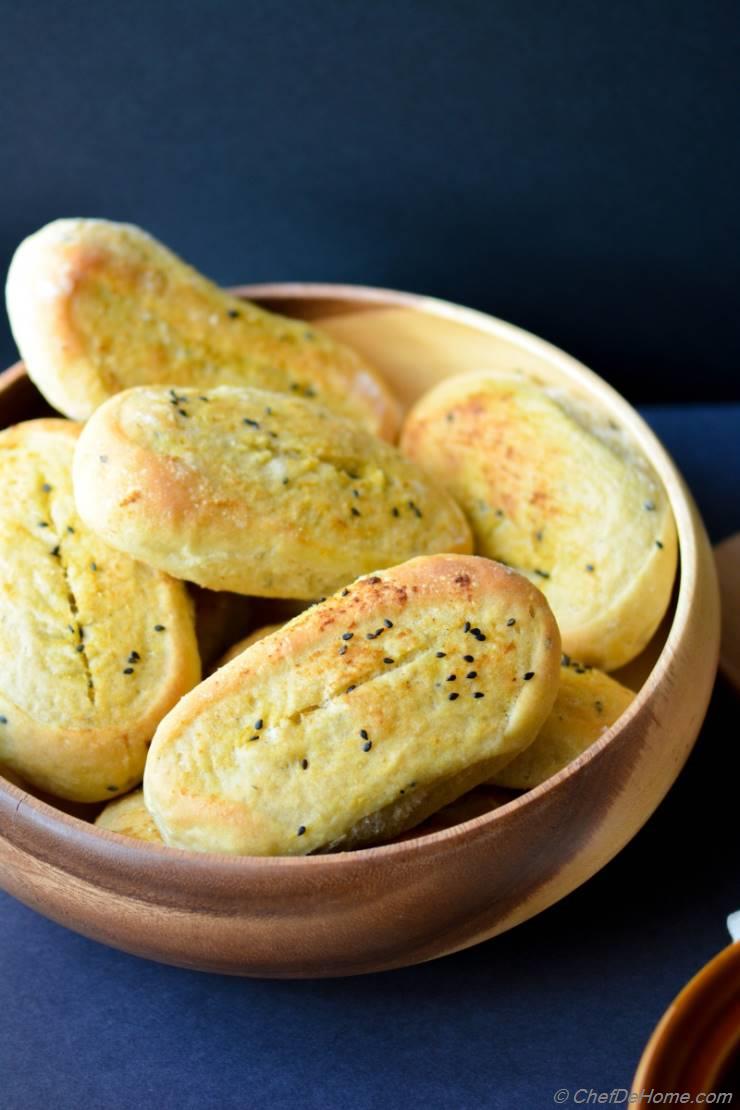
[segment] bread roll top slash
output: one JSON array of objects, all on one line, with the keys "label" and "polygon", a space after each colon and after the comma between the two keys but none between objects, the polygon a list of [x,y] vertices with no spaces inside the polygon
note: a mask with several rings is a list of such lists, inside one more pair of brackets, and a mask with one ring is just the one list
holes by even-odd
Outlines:
[{"label": "bread roll top slash", "polygon": [[378,844],[413,826],[491,775],[532,741],[553,706],[559,679],[560,635],[545,598],[528,580],[491,561],[471,556],[439,555],[419,558],[360,579],[251,646],[185,697],[159,726],[149,754],[144,781],[145,800],[167,844],[183,848],[255,855],[293,855]]},{"label": "bread roll top slash", "polygon": [[168,573],[212,589],[269,597],[313,599],[329,593],[361,574],[415,555],[446,551],[471,551],[473,539],[463,513],[448,494],[433,487],[413,463],[357,425],[312,402],[265,391],[228,386],[206,391],[143,387],[114,396],[95,412],[81,434],[74,466],[75,493],[81,517],[111,545]]},{"label": "bread roll top slash", "polygon": [[561,680],[556,700],[551,712],[534,741],[492,778],[492,784],[513,789],[525,790],[536,786],[561,770],[585,751],[617,721],[634,699],[634,693],[605,673],[572,660],[566,654],[561,661]]},{"label": "bread roll top slash", "polygon": [[44,419],[21,424],[0,433],[0,507],[4,524],[0,536],[0,760],[37,787],[64,798],[86,802],[101,800],[125,791],[142,779],[147,746],[159,721],[183,694],[199,681],[200,671],[191,606],[183,584],[110,548],[84,525],[75,510],[70,469],[80,426],[64,420]]},{"label": "bread roll top slash", "polygon": [[308,323],[273,314],[221,290],[138,227],[95,219],[60,219],[44,227],[20,244],[12,261],[7,282],[7,306],[13,333],[31,378],[50,403],[66,416],[86,420],[98,405],[122,389],[145,384],[167,384],[203,388],[221,384],[249,385],[316,398],[328,407],[358,421],[383,438],[394,439],[400,419],[400,406],[380,376],[355,353]]},{"label": "bread roll top slash", "polygon": [[645,459],[612,423],[577,405],[573,399],[520,377],[490,371],[450,378],[425,395],[410,412],[402,434],[401,450],[456,497],[473,527],[477,552],[511,565],[534,581],[546,595],[557,618],[566,651],[583,662],[612,671],[640,653],[652,636],[668,606],[677,565],[677,535],[667,495]]}]

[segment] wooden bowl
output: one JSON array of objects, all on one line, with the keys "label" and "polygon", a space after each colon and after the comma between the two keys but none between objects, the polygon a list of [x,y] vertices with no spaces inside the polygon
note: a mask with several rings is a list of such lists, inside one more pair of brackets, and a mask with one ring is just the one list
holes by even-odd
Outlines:
[{"label": "wooden bowl", "polygon": [[712,1092],[730,1091],[737,1095],[740,1082],[740,941],[723,950],[696,974],[671,1004],[657,1026],[644,1051],[632,1084],[632,1091],[686,1092],[691,1098],[690,1105],[700,1105],[696,1098]]},{"label": "wooden bowl", "polygon": [[[597,405],[628,431],[658,472],[670,496],[680,539],[681,566],[672,611],[647,651],[624,672],[639,695],[621,719],[580,758],[542,785],[520,797],[482,790],[398,842],[357,852],[301,858],[240,858],[192,853],[144,844],[100,829],[0,779],[0,882],[11,894],[60,923],[126,951],[188,967],[253,976],[292,977],[338,976],[399,967],[441,956],[507,930],[561,899],[610,860],[642,826],[676,778],[698,733],[710,697],[718,656],[719,610],[715,567],[703,525],[684,483],[663,447],[624,399],[588,369],[541,339],[481,313],[429,298],[365,287],[285,284],[244,287],[236,291],[274,309],[318,323],[362,352],[385,374],[406,404],[447,374],[488,366],[517,367],[563,385]],[[7,372],[0,384],[1,413],[5,424],[39,415],[46,408],[20,365]]]}]

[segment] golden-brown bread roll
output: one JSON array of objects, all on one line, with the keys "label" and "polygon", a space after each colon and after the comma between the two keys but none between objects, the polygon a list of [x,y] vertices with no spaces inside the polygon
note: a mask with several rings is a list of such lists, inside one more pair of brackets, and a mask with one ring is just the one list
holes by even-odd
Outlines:
[{"label": "golden-brown bread roll", "polygon": [[635,698],[634,693],[606,674],[596,669],[586,667],[564,655],[559,689],[553,709],[533,743],[493,776],[491,782],[502,787],[525,790],[532,788],[558,772],[595,742],[622,714]]},{"label": "golden-brown bread roll", "polygon": [[226,664],[236,657],[253,644],[280,629],[283,625],[279,623],[265,625],[256,629],[250,634],[231,646],[215,664],[214,669],[218,669]]},{"label": "golden-brown bread roll", "polygon": [[677,564],[677,535],[666,493],[640,453],[595,413],[577,408],[572,400],[518,376],[489,371],[455,377],[441,383],[420,400],[409,415],[402,434],[402,450],[456,497],[472,524],[478,553],[509,564],[534,581],[547,596],[559,625],[566,652],[588,663],[612,671],[638,654],[650,640],[668,606]]},{"label": "golden-brown bread roll", "polygon": [[80,426],[64,420],[44,419],[18,425],[0,433],[0,511],[4,520],[0,540],[0,761],[42,790],[75,801],[92,802],[126,791],[141,780],[148,744],[160,719],[200,678],[191,604],[182,584],[108,547],[84,526],[75,510],[70,469]]},{"label": "golden-brown bread roll", "polygon": [[7,279],[6,300],[12,330],[30,376],[53,407],[73,419],[84,420],[107,398],[130,386],[154,384],[208,388],[221,384],[248,385],[314,397],[329,408],[358,421],[383,438],[395,438],[400,409],[385,383],[356,353],[307,323],[276,315],[229,295],[192,269],[140,228],[97,219],[60,219],[42,228],[18,246]]},{"label": "golden-brown bread roll", "polygon": [[253,645],[187,695],[158,727],[147,761],[144,782],[145,801],[166,843],[183,848],[258,855],[289,855],[358,847],[392,838],[483,781],[532,741],[552,708],[559,682],[561,637],[543,594],[521,576],[491,561],[470,556],[440,555],[414,559],[400,566],[364,577]]},{"label": "golden-brown bread roll", "polygon": [[162,838],[144,802],[143,791],[139,789],[123,797],[111,801],[95,819],[95,825],[123,835],[154,843],[163,844]]},{"label": "golden-brown bread roll", "polygon": [[434,488],[413,463],[357,425],[312,402],[275,393],[227,386],[208,391],[143,386],[114,396],[95,412],[81,434],[74,466],[75,495],[82,518],[113,546],[175,576],[209,588],[259,596],[312,599],[331,592],[362,573],[422,553],[472,550],[472,537],[463,513],[448,494]]}]

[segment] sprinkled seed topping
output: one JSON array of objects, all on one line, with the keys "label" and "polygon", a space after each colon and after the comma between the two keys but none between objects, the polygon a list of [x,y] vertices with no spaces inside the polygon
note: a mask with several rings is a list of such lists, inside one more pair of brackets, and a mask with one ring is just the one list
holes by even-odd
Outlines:
[{"label": "sprinkled seed topping", "polygon": [[481,642],[485,641],[486,637],[479,628],[472,628],[471,633],[475,639]]},{"label": "sprinkled seed topping", "polygon": [[535,537],[536,541],[541,542],[543,538],[543,532],[541,529],[535,533]]},{"label": "sprinkled seed topping", "polygon": [[345,588],[341,591],[341,596],[344,597],[348,595],[349,593],[349,589]]},{"label": "sprinkled seed topping", "polygon": [[466,633],[470,632],[471,628],[471,625],[469,621],[466,621],[462,630]]},{"label": "sprinkled seed topping", "polygon": [[659,549],[663,549],[664,545],[660,540],[656,540],[656,547]]},{"label": "sprinkled seed topping", "polygon": [[122,673],[128,675],[130,675],[134,673],[134,668],[131,666],[124,668]]},{"label": "sprinkled seed topping", "polygon": [[360,730],[360,736],[363,740],[367,740],[368,738],[368,734],[367,730],[363,728],[363,729]]},{"label": "sprinkled seed topping", "polygon": [[385,657],[383,660],[384,664],[385,664],[389,665],[394,663],[395,661],[393,658],[389,657]]},{"label": "sprinkled seed topping", "polygon": [[393,507],[391,511],[393,516],[397,519],[400,515],[399,509],[397,507]]},{"label": "sprinkled seed topping", "polygon": [[70,525],[68,525],[66,531],[67,529],[67,533],[72,534],[75,532],[75,528]]},{"label": "sprinkled seed topping", "polygon": [[140,661],[141,656],[137,651],[133,650],[130,654],[128,658],[128,663],[134,663]]},{"label": "sprinkled seed topping", "polygon": [[383,623],[384,623],[385,627],[389,629],[393,627],[393,622],[390,620],[386,618]]},{"label": "sprinkled seed topping", "polygon": [[453,701],[458,699],[459,695],[457,692],[449,693],[448,700]]},{"label": "sprinkled seed topping", "polygon": [[346,632],[342,634],[342,639],[346,641],[348,641],[352,639],[354,634],[351,632]]},{"label": "sprinkled seed topping", "polygon": [[341,657],[342,656],[347,653],[347,645],[345,644],[340,647],[338,653]]},{"label": "sprinkled seed topping", "polygon": [[107,784],[106,789],[111,792],[116,792],[118,789],[118,787],[114,785],[108,785]]},{"label": "sprinkled seed topping", "polygon": [[463,656],[464,661],[470,663],[474,662],[474,658],[472,655],[466,654],[468,655]]},{"label": "sprinkled seed topping", "polygon": [[656,507],[655,502],[651,500],[644,501],[644,509],[647,511],[655,511]]},{"label": "sprinkled seed topping", "polygon": [[253,419],[249,418],[244,418],[243,423],[247,426],[257,429],[261,428],[259,422]]},{"label": "sprinkled seed topping", "polygon": [[75,648],[76,652],[81,653],[84,649],[84,645],[80,643]]},{"label": "sprinkled seed topping", "polygon": [[253,726],[256,731],[260,731],[263,727],[263,720],[264,719],[260,718],[256,721],[255,720],[254,726]]},{"label": "sprinkled seed topping", "polygon": [[594,571],[594,565],[589,563],[585,565],[585,570],[590,573]]},{"label": "sprinkled seed topping", "polygon": [[209,403],[209,398],[203,395],[199,395],[199,399],[203,402]]},{"label": "sprinkled seed topping", "polygon": [[259,737],[256,733],[249,738],[249,742],[258,741]]},{"label": "sprinkled seed topping", "polygon": [[484,693],[480,691],[476,691],[472,696],[476,699],[480,699],[484,697],[485,695]]},{"label": "sprinkled seed topping", "polygon": [[361,515],[360,511],[354,506],[351,507],[351,512],[352,516],[356,517],[360,517]]},{"label": "sprinkled seed topping", "polygon": [[90,570],[94,572],[96,572],[98,568],[97,569],[97,565],[94,561],[90,563]]},{"label": "sprinkled seed topping", "polygon": [[535,673],[536,672],[529,671],[531,672],[526,672],[523,677],[524,681],[528,681],[532,679],[534,677]]},{"label": "sprinkled seed topping", "polygon": [[39,521],[37,525],[41,528],[48,528],[49,526],[48,522],[44,521]]},{"label": "sprinkled seed topping", "polygon": [[297,831],[296,835],[300,837],[304,835],[306,831],[306,827],[304,825],[300,825],[297,830]]},{"label": "sprinkled seed topping", "polygon": [[371,750],[372,746],[372,741],[367,740],[362,746],[362,750],[365,752],[369,752]]},{"label": "sprinkled seed topping", "polygon": [[442,658],[446,657],[446,653],[443,651],[439,651],[435,654],[437,658]]},{"label": "sprinkled seed topping", "polygon": [[599,700],[594,701],[594,706],[598,714],[603,713],[604,708],[603,703]]},{"label": "sprinkled seed topping", "polygon": [[507,627],[511,627],[515,625],[516,623],[516,619],[512,617],[508,619],[506,623]]},{"label": "sprinkled seed topping", "polygon": [[236,309],[232,308],[227,310],[227,316],[232,319],[237,318],[241,315],[240,311]]},{"label": "sprinkled seed topping", "polygon": [[504,516],[504,512],[501,508],[497,508],[495,511],[495,515],[499,518],[501,518]]},{"label": "sprinkled seed topping", "polygon": [[0,715],[0,724],[4,725],[8,723],[7,717],[3,715]]},{"label": "sprinkled seed topping", "polygon": [[359,498],[360,495],[358,490],[353,488],[352,493],[355,498]]},{"label": "sprinkled seed topping", "polygon": [[551,574],[540,569],[535,568],[534,571],[535,574],[545,579],[549,579]]},{"label": "sprinkled seed topping", "polygon": [[416,505],[413,501],[409,500],[408,502],[408,506],[411,510],[417,517],[417,518],[421,519],[423,515],[420,509]]},{"label": "sprinkled seed topping", "polygon": [[473,670],[473,671],[468,672],[466,675],[466,679],[475,679],[477,676],[477,672]]},{"label": "sprinkled seed topping", "polygon": [[446,681],[449,682],[456,681],[456,677],[458,677],[454,674],[451,674],[447,676]]},{"label": "sprinkled seed topping", "polygon": [[566,667],[570,667],[571,663],[571,658],[568,654],[563,653],[561,657],[561,665]]},{"label": "sprinkled seed topping", "polygon": [[348,687],[346,691],[347,694],[351,693],[352,691],[356,689],[356,686],[357,685],[353,684],[349,686]]},{"label": "sprinkled seed topping", "polygon": [[181,416],[185,417],[189,417],[190,414],[185,410],[180,408],[178,408],[178,412]]},{"label": "sprinkled seed topping", "polygon": [[52,549],[51,554],[54,557],[60,557],[60,549],[59,544]]},{"label": "sprinkled seed topping", "polygon": [[157,632],[161,632],[165,630],[165,626],[161,625],[162,624],[158,624],[154,626],[154,630]]},{"label": "sprinkled seed topping", "polygon": [[304,770],[308,769],[309,764],[308,760],[304,758],[304,759],[301,760],[301,766]]}]

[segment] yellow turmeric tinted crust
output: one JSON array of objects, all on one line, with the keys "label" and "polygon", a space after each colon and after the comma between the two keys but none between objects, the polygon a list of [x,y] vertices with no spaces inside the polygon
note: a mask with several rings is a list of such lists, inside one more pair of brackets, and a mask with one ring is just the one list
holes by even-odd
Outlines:
[{"label": "yellow turmeric tinted crust", "polygon": [[566,656],[566,661],[562,667],[560,685],[554,706],[544,725],[531,745],[491,778],[493,784],[514,789],[530,789],[560,771],[599,738],[622,714],[634,699],[634,693],[603,672],[569,660]]},{"label": "yellow turmeric tinted crust", "polygon": [[214,669],[220,668],[235,658],[254,643],[273,633],[281,628],[282,624],[277,623],[263,626],[255,630],[247,636],[230,647],[218,661]]},{"label": "yellow turmeric tinted crust", "polygon": [[192,269],[156,240],[136,226],[91,219],[61,219],[44,227],[19,245],[9,271],[6,296],[12,330],[30,375],[50,404],[66,415],[83,421],[108,397],[128,387],[147,384],[206,387],[222,384],[249,385],[313,397],[330,408],[360,422],[381,437],[393,439],[399,422],[399,406],[380,377],[354,352],[310,325],[271,313],[229,295]]},{"label": "yellow turmeric tinted crust", "polygon": [[357,847],[390,839],[486,779],[532,741],[553,706],[559,679],[560,642],[557,627],[543,595],[522,577],[493,562],[470,556],[443,555],[419,558],[360,579],[252,645],[184,698],[159,726],[146,764],[144,798],[167,844],[189,849],[258,855],[290,855]]},{"label": "yellow turmeric tinted crust", "polygon": [[455,496],[472,524],[477,552],[506,562],[537,583],[548,598],[560,626],[565,651],[587,663],[613,671],[644,649],[668,607],[677,564],[677,536],[667,496],[643,457],[613,429],[599,425],[596,416],[576,410],[568,399],[550,393],[521,377],[483,372],[449,379],[422,398],[409,415],[402,436],[402,450]]},{"label": "yellow turmeric tinted crust", "polygon": [[80,426],[64,420],[36,420],[10,428],[0,434],[0,510],[4,522],[0,537],[0,760],[40,789],[74,801],[97,801],[128,790],[141,780],[149,740],[162,716],[200,679],[191,605],[182,584],[110,548],[86,528],[75,510],[70,469]]},{"label": "yellow turmeric tinted crust", "polygon": [[471,550],[472,538],[463,513],[448,494],[435,488],[398,450],[315,403],[266,391],[225,387],[207,391],[142,387],[114,396],[95,412],[81,434],[74,466],[75,493],[81,517],[111,545],[168,573],[212,589],[260,596],[309,599],[328,594],[361,573],[419,554]]},{"label": "yellow turmeric tinted crust", "polygon": [[162,838],[144,802],[142,789],[139,789],[123,797],[110,802],[94,821],[97,826],[120,834],[149,842],[161,844]]}]

